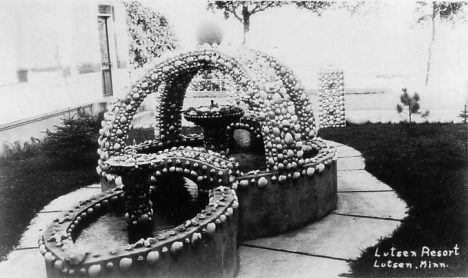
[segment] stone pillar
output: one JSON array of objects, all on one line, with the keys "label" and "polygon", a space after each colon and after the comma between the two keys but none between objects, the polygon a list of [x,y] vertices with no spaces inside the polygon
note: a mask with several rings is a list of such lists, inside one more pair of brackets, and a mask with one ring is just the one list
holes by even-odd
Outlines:
[{"label": "stone pillar", "polygon": [[204,148],[227,155],[229,152],[229,138],[227,128],[227,126],[203,126],[204,142]]},{"label": "stone pillar", "polygon": [[343,127],[346,125],[345,104],[344,77],[344,71],[333,67],[329,67],[318,72],[318,91],[319,113],[319,128],[334,127]]},{"label": "stone pillar", "polygon": [[141,227],[151,227],[151,224],[153,212],[149,194],[151,168],[147,166],[139,166],[133,168],[122,167],[118,169],[122,178],[122,183],[124,184],[123,189],[125,193],[125,206],[127,215],[126,215],[128,224],[134,227],[136,226]]}]

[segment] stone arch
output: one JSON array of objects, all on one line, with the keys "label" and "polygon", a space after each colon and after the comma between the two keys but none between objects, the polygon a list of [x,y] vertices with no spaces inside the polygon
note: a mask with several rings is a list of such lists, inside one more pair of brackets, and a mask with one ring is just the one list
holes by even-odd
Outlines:
[{"label": "stone arch", "polygon": [[315,125],[315,118],[313,114],[313,109],[308,96],[300,82],[290,68],[271,56],[261,52],[257,52],[259,56],[269,61],[272,68],[275,72],[277,76],[280,76],[286,89],[287,94],[291,97],[298,115],[300,115],[299,120],[300,125],[304,132],[302,139],[312,139],[316,136]]},{"label": "stone arch", "polygon": [[181,135],[181,112],[186,89],[194,75],[202,68],[216,68],[231,76],[242,91],[235,101],[246,110],[246,116],[253,118],[260,124],[263,141],[265,146],[267,167],[271,170],[283,172],[293,171],[300,165],[304,163],[303,158],[302,142],[315,138],[315,124],[310,102],[304,89],[292,71],[272,57],[257,51],[247,50],[232,54],[227,54],[217,50],[209,48],[184,53],[168,59],[158,64],[147,72],[142,78],[133,85],[126,97],[119,102],[111,113],[107,113],[106,119],[100,132],[99,142],[100,146],[99,152],[100,156],[98,172],[105,175],[105,168],[102,163],[112,156],[124,154],[131,120],[142,102],[149,94],[156,93],[160,105],[156,119],[157,134],[155,139],[162,141],[180,140]]},{"label": "stone arch", "polygon": [[[233,58],[216,51],[200,51],[192,52],[191,55],[183,54],[165,61],[157,65],[146,73],[146,75],[134,84],[125,98],[120,101],[114,108],[113,112],[108,114],[108,118],[100,135],[101,142],[100,143],[102,151],[108,151],[109,155],[122,154],[126,143],[121,139],[127,135],[130,123],[139,106],[148,95],[152,93],[160,94],[159,95],[161,117],[165,117],[174,112],[180,112],[184,95],[189,82],[199,69],[203,67],[215,67],[229,73],[234,76],[235,80],[245,88],[249,90],[256,90],[256,87],[252,79],[248,77],[246,70]],[[162,135],[166,135],[170,131],[172,136],[174,130],[167,130],[162,125]],[[174,101],[168,99],[176,95]],[[161,125],[164,123],[156,123]]]},{"label": "stone arch", "polygon": [[233,132],[238,129],[242,129],[250,132],[254,136],[258,139],[262,140],[263,142],[262,134],[261,130],[262,130],[261,124],[255,119],[246,117],[242,118],[241,118],[239,122],[232,123],[229,127],[228,133],[229,132],[231,136]]},{"label": "stone arch", "polygon": [[219,154],[207,151],[199,148],[182,147],[178,149],[167,150],[158,152],[159,155],[165,156],[162,160],[162,162],[152,175],[152,181],[168,174],[174,174],[188,179],[194,182],[201,189],[205,190],[212,189],[221,185],[228,186],[230,182],[229,177],[229,169],[236,171],[235,165],[230,161],[220,156]]},{"label": "stone arch", "polygon": [[262,127],[260,123],[256,119],[248,117],[243,117],[237,122],[231,123],[227,131],[230,139],[230,143],[233,147],[235,144],[235,132],[238,130],[243,130],[249,133],[252,138],[254,138],[255,148],[257,147],[256,151],[265,153],[265,148],[262,133]]}]

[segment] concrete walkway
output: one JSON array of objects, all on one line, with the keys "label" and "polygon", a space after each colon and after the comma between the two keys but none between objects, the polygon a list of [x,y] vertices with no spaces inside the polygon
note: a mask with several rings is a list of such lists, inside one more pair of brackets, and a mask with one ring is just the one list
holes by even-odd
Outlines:
[{"label": "concrete walkway", "polygon": [[[400,225],[402,220],[407,216],[407,208],[405,203],[399,199],[394,191],[364,170],[364,160],[359,152],[347,146],[330,142],[339,149],[338,172],[338,208],[332,213],[320,221],[309,225],[301,229],[275,237],[246,241],[240,243],[239,251],[240,255],[240,270],[237,278],[289,277],[338,277],[350,272],[348,262],[357,259],[363,250],[376,244],[380,238],[388,237]],[[56,199],[42,210],[32,222],[29,228],[24,234],[18,246],[9,254],[8,259],[0,264],[0,277],[10,277],[27,278],[31,277],[46,278],[44,261],[37,248],[37,241],[44,227],[63,211],[80,200],[88,198],[100,192],[100,185],[92,185]]]}]

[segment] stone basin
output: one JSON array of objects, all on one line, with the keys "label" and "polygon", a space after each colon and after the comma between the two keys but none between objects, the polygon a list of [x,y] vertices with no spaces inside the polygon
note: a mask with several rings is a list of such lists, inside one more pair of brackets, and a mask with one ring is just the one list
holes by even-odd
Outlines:
[{"label": "stone basin", "polygon": [[202,106],[194,108],[192,107],[186,110],[183,114],[186,120],[190,121],[204,128],[207,128],[213,126],[217,127],[220,126],[227,126],[233,122],[239,120],[243,116],[244,112],[243,110],[237,107],[229,105],[223,105],[218,107],[214,107]]},{"label": "stone basin", "polygon": [[194,217],[185,221],[178,226],[159,231],[152,237],[142,238],[131,244],[125,243],[94,247],[81,243],[79,238],[84,229],[106,216],[115,219],[115,215],[121,213],[126,194],[119,188],[110,190],[78,204],[59,217],[48,227],[39,242],[41,252],[45,258],[48,277],[68,277],[76,275],[80,277],[184,277],[188,276],[207,277],[234,277],[238,267],[237,242],[237,210],[238,204],[235,191],[228,187],[221,186],[209,192],[209,204]]},{"label": "stone basin", "polygon": [[234,122],[239,120],[243,116],[244,112],[241,108],[229,105],[218,106],[213,104],[210,106],[191,107],[182,113],[186,120],[190,121],[203,128],[204,140],[204,147],[207,149],[224,154],[229,154],[229,140],[228,127]]}]

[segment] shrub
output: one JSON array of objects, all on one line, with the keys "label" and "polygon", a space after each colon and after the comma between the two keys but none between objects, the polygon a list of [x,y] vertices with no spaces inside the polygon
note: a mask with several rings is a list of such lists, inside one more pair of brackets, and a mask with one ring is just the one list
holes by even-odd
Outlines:
[{"label": "shrub", "polygon": [[89,62],[90,63],[83,63],[77,66],[77,69],[78,73],[83,74],[97,72],[100,70],[100,65]]},{"label": "shrub", "polygon": [[133,70],[141,67],[149,61],[157,57],[160,57],[163,52],[173,50],[177,48],[179,44],[174,32],[173,28],[169,23],[166,17],[148,7],[143,5],[137,1],[131,1],[127,2],[124,2],[127,14],[127,24],[130,42],[129,50],[130,62]]},{"label": "shrub", "polygon": [[99,123],[98,119],[86,115],[79,109],[77,113],[72,116],[70,113],[62,118],[62,125],[56,126],[54,131],[47,130],[45,138],[42,145],[42,149],[46,155],[53,159],[68,165],[72,165],[81,164],[89,158],[90,153],[95,153],[98,147],[97,138],[98,137]]},{"label": "shrub", "polygon": [[16,141],[12,143],[6,141],[4,142],[6,146],[5,151],[2,157],[2,160],[10,160],[17,161],[27,159],[36,156],[40,153],[41,149],[41,144],[40,140],[32,136],[29,143],[28,141],[21,143],[20,141]]},{"label": "shrub", "polygon": [[233,81],[231,77],[224,74],[218,70],[208,69],[203,69],[198,72],[194,77],[186,90],[191,91],[225,91],[234,90],[233,85]]},{"label": "shrub", "polygon": [[400,97],[400,100],[403,105],[397,104],[396,108],[398,113],[401,115],[403,113],[407,114],[408,117],[408,121],[411,125],[412,121],[412,116],[415,114],[419,114],[424,118],[428,117],[429,116],[429,112],[428,110],[425,112],[421,114],[419,102],[420,98],[418,94],[414,93],[411,97],[408,93],[407,88],[402,88],[403,93]]},{"label": "shrub", "polygon": [[462,138],[465,148],[465,152],[467,159],[468,157],[468,105],[465,104],[463,109],[458,116],[461,118],[464,125],[464,130],[462,134]]}]

